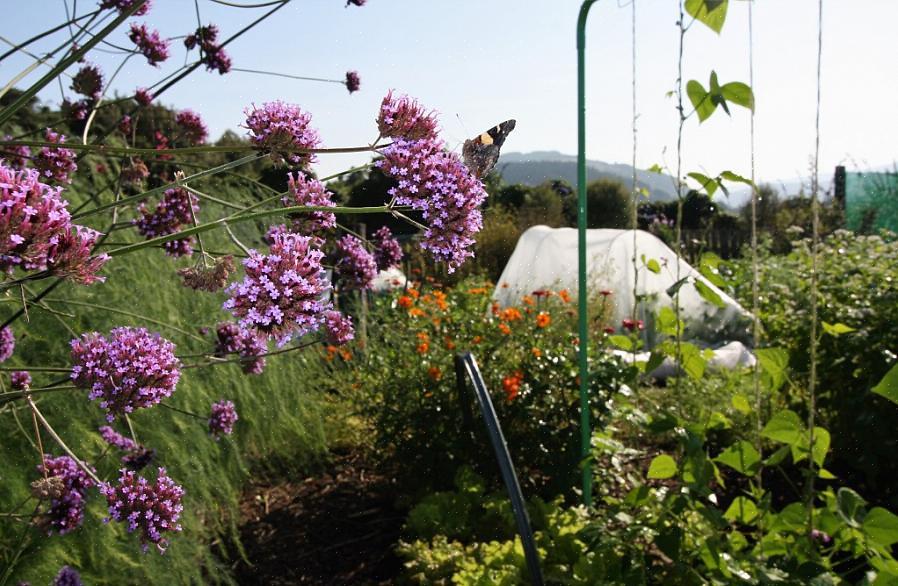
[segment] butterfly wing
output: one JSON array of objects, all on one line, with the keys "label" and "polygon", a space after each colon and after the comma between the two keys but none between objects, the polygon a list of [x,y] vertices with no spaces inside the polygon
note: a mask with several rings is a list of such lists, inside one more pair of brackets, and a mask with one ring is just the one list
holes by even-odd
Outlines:
[{"label": "butterfly wing", "polygon": [[501,147],[509,133],[515,128],[516,121],[512,119],[501,123],[494,127],[482,133],[473,139],[466,140],[463,146],[462,153],[464,163],[475,176],[479,178],[487,174],[495,165],[498,160]]}]

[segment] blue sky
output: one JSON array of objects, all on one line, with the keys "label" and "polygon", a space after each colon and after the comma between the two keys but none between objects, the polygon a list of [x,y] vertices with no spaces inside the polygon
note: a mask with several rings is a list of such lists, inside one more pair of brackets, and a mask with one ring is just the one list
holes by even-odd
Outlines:
[{"label": "blue sky", "polygon": [[[215,137],[228,128],[239,130],[245,106],[275,99],[296,103],[311,112],[327,147],[368,144],[377,134],[373,121],[381,98],[390,87],[409,94],[439,112],[446,142],[459,150],[462,140],[512,116],[519,124],[504,146],[509,151],[555,150],[576,153],[576,57],[574,31],[579,2],[568,0],[369,0],[365,7],[344,7],[342,0],[295,0],[273,17],[228,47],[234,66],[340,80],[349,68],[360,72],[362,90],[350,96],[341,85],[299,81],[235,72],[224,76],[199,70],[161,98],[166,104],[200,111]],[[898,157],[898,125],[894,111],[898,87],[898,43],[892,33],[898,17],[896,0],[824,1],[823,94],[821,168],[826,177],[836,163],[862,169],[890,166]],[[756,0],[754,7],[757,170],[762,179],[787,179],[807,174],[814,144],[816,44],[816,0]],[[623,0],[602,0],[593,7],[587,33],[588,158],[612,162],[631,161],[631,5]],[[677,117],[673,100],[664,96],[675,85],[677,61],[677,4],[672,0],[637,0],[637,40],[638,166],[674,165]],[[705,85],[713,68],[722,81],[748,81],[747,1],[734,1],[720,37],[697,24],[688,31],[685,52],[685,79],[697,79]],[[684,170],[718,174],[723,169],[749,174],[748,113],[736,107],[731,118],[719,113],[703,124],[689,120],[684,137]],[[2,1],[5,15],[0,35],[14,42],[64,20],[64,0]],[[150,14],[141,18],[169,38],[186,34],[196,27],[192,0],[156,0]],[[133,57],[112,86],[124,94],[149,84],[185,61],[183,45],[173,42],[173,57],[158,70]],[[226,37],[266,9],[233,9],[198,0],[203,21],[217,23]],[[367,160],[363,155],[340,155],[321,159],[318,170],[325,175]],[[25,57],[0,63],[0,76],[5,82],[30,63]],[[122,57],[94,52],[91,57],[109,76]],[[57,86],[41,93],[43,100],[57,104],[61,94]],[[78,12],[94,9],[95,1],[79,0]],[[124,46],[132,46],[122,31],[114,40]]]}]

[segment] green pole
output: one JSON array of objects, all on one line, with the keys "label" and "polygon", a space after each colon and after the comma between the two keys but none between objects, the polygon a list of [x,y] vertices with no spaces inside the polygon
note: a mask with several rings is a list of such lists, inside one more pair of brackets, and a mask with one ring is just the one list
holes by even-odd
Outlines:
[{"label": "green pole", "polygon": [[[590,454],[591,442],[591,432],[589,398],[588,362],[587,269],[586,240],[587,214],[586,181],[585,136],[585,29],[588,12],[596,0],[584,0],[580,8],[577,26],[578,90],[578,153],[577,170],[578,210],[578,286],[579,362],[581,427],[581,459],[584,463]],[[585,464],[582,473],[582,498],[585,505],[590,506],[592,501],[592,480],[591,467]]]}]

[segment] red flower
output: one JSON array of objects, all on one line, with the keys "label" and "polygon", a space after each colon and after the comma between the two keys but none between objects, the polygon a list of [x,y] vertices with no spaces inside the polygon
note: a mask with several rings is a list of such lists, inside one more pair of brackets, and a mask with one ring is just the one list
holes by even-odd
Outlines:
[{"label": "red flower", "polygon": [[644,329],[644,324],[643,320],[624,319],[622,322],[622,326],[629,331],[642,330]]}]

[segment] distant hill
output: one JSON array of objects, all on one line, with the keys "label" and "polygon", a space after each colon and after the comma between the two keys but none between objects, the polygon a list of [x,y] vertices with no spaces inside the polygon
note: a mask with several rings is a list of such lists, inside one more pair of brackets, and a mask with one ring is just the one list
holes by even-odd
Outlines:
[{"label": "distant hill", "polygon": [[[563,154],[556,151],[540,151],[529,153],[506,153],[501,156],[496,168],[508,184],[520,183],[530,185],[537,185],[547,180],[562,179],[575,186],[577,181],[576,156]],[[668,201],[677,198],[673,180],[669,175],[649,172],[644,170],[637,170],[637,185],[647,188],[651,201]],[[612,164],[599,161],[587,160],[587,180],[591,181],[601,178],[620,180],[624,185],[629,186],[632,180],[632,166],[625,164]]]}]

